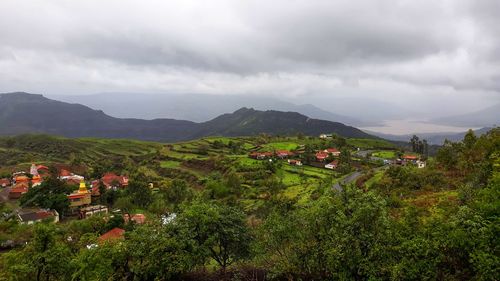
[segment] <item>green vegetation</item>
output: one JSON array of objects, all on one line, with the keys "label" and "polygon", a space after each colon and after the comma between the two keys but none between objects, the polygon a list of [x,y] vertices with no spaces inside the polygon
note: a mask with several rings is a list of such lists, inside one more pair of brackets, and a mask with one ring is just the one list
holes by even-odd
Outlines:
[{"label": "green vegetation", "polygon": [[393,159],[397,158],[397,154],[395,151],[389,150],[386,150],[382,151],[376,151],[372,153],[372,156],[385,159]]},{"label": "green vegetation", "polygon": [[[426,168],[420,169],[412,165],[379,167],[367,160],[353,160],[349,155],[363,142],[367,150],[386,153],[391,151],[381,148],[379,142],[336,138],[329,140],[261,136],[250,138],[208,138],[183,143],[169,144],[109,141],[108,155],[100,157],[94,150],[104,149],[105,140],[46,138],[48,143],[62,142],[63,148],[79,156],[84,149],[91,157],[62,157],[65,165],[79,167],[89,176],[109,170],[130,175],[130,185],[124,190],[106,190],[98,200],[113,209],[118,208],[124,213],[142,212],[148,216],[145,224],[125,223],[119,212],[111,218],[97,216],[82,220],[66,218],[59,224],[40,223],[33,226],[24,226],[11,219],[0,221],[0,241],[14,240],[13,245],[0,254],[0,279],[11,280],[200,280],[357,280],[497,280],[500,273],[500,207],[500,130],[495,129],[479,138],[469,133],[462,142],[445,144],[434,159],[428,159]],[[356,170],[365,172],[364,176],[336,191],[331,187],[343,177],[343,173],[309,165],[292,166],[282,160],[256,160],[246,157],[253,150],[281,149],[301,146],[304,164],[316,149],[338,147],[341,151],[339,161],[346,173]],[[33,201],[33,205],[54,207],[65,188],[57,182],[47,182],[43,190],[37,189],[20,200],[28,201],[38,191],[40,198]],[[103,242],[97,238],[114,227],[126,229],[124,240]],[[5,139],[0,139],[2,150],[44,155],[39,148],[5,145]],[[25,167],[13,155],[7,168]],[[48,164],[55,164],[58,159],[56,153],[45,160]],[[1,205],[2,211],[8,213],[10,206]]]}]

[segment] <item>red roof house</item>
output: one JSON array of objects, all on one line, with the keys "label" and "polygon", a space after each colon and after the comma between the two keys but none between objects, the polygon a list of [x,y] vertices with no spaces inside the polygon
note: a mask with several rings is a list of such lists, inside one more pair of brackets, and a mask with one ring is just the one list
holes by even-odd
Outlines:
[{"label": "red roof house", "polygon": [[417,160],[420,158],[416,155],[403,155],[402,159],[407,160]]},{"label": "red roof house", "polygon": [[101,179],[101,180],[105,186],[109,187],[113,187],[114,184],[117,183],[121,186],[118,187],[123,187],[128,186],[128,177],[124,176],[119,176],[113,173],[106,173]]},{"label": "red roof house", "polygon": [[120,240],[124,239],[124,235],[125,231],[124,229],[118,228],[116,227],[100,236],[99,238],[99,242],[103,243],[103,242],[116,240]]},{"label": "red roof house", "polygon": [[327,157],[328,159],[329,154],[324,152],[317,152],[316,155],[316,159],[319,161],[324,161]]},{"label": "red roof house", "polygon": [[328,148],[323,151],[324,152],[330,154],[332,154],[334,156],[338,156],[340,155],[340,151],[338,149],[334,148]]},{"label": "red roof house", "polygon": [[20,182],[22,183],[17,183],[9,192],[9,198],[12,199],[18,199],[24,194],[28,192],[28,186],[29,186],[27,182]]}]

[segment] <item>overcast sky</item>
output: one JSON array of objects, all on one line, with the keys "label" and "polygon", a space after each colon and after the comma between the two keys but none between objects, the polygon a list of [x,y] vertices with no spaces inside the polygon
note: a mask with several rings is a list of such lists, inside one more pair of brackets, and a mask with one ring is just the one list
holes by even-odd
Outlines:
[{"label": "overcast sky", "polygon": [[425,108],[436,115],[475,110],[500,101],[500,1],[419,0],[397,1],[346,1],[282,0],[246,1],[82,0],[60,1],[40,0],[0,0],[0,92],[19,91],[47,94],[90,94],[99,92],[190,93],[275,95],[299,102],[309,102],[325,107],[339,99],[354,99],[364,98],[406,108]]}]

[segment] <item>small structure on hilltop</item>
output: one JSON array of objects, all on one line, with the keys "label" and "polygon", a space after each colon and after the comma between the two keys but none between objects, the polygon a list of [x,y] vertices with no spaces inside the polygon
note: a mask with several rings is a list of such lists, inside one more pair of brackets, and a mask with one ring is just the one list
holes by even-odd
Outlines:
[{"label": "small structure on hilltop", "polygon": [[102,243],[112,241],[123,240],[124,238],[125,230],[120,228],[116,227],[105,233],[99,237],[99,243]]},{"label": "small structure on hilltop", "polygon": [[67,196],[70,202],[70,208],[72,212],[74,212],[79,209],[86,206],[90,205],[91,201],[91,193],[87,190],[85,182],[82,180],[80,183],[79,189],[76,191],[68,195]]},{"label": "small structure on hilltop", "polygon": [[329,139],[333,137],[333,135],[331,134],[320,134],[319,138],[324,139]]},{"label": "small structure on hilltop", "polygon": [[59,215],[57,211],[56,210],[38,209],[36,210],[23,210],[19,211],[17,215],[19,220],[21,224],[33,224],[39,222],[46,221],[50,221],[56,223],[59,221]]},{"label": "small structure on hilltop", "polygon": [[337,168],[338,166],[338,160],[335,160],[330,163],[325,165],[324,167],[328,169],[332,169],[332,170]]}]

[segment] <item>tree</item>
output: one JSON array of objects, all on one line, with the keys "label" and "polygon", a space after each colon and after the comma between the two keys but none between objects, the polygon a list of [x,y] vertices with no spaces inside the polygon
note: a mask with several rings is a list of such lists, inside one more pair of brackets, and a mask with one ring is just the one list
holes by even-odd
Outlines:
[{"label": "tree", "polygon": [[223,273],[233,263],[249,256],[251,237],[245,221],[245,216],[243,212],[233,207],[211,203],[195,202],[186,208],[180,216],[178,221],[182,227],[186,230],[185,233],[192,233],[192,237],[205,254],[217,262],[221,266]]},{"label": "tree", "polygon": [[11,280],[70,280],[69,275],[66,273],[71,272],[70,262],[71,254],[69,249],[64,243],[60,242],[54,226],[50,224],[37,224],[34,229],[34,237],[26,247],[19,251],[13,251],[7,254],[5,258],[7,266],[2,270],[7,270]]},{"label": "tree", "polygon": [[306,208],[290,212],[274,213],[267,219],[259,230],[259,251],[266,264],[270,264],[272,272],[287,279],[318,280],[350,280],[387,279],[389,273],[386,268],[391,260],[390,251],[392,243],[397,246],[397,241],[391,240],[391,232],[389,219],[384,201],[372,192],[364,192],[352,186],[347,186],[340,196],[334,196],[322,197]]},{"label": "tree", "polygon": [[467,133],[465,135],[463,141],[462,141],[465,147],[465,149],[472,149],[476,142],[477,142],[477,138],[473,130],[469,129]]},{"label": "tree", "polygon": [[29,191],[20,198],[20,204],[24,206],[25,205],[33,205],[37,206],[41,208],[50,209],[55,209],[61,216],[68,210],[69,206],[69,200],[67,196],[73,189],[65,183],[54,177],[50,177],[45,179],[43,183],[37,186],[30,188]]},{"label": "tree", "polygon": [[131,198],[132,203],[136,205],[141,207],[145,207],[151,203],[153,199],[151,191],[148,185],[147,181],[144,177],[140,177],[133,180],[131,180],[126,190],[127,195]]},{"label": "tree", "polygon": [[130,270],[135,276],[137,280],[177,280],[182,279],[180,275],[191,270],[197,265],[203,265],[204,259],[196,245],[190,238],[190,233],[186,233],[184,229],[175,224],[162,225],[157,223],[143,225],[138,227],[127,236],[126,244],[130,261]]},{"label": "tree", "polygon": [[165,194],[167,200],[175,205],[179,204],[188,199],[191,195],[191,193],[188,187],[188,183],[184,180],[180,179],[174,179],[170,184],[168,188],[166,189]]}]

